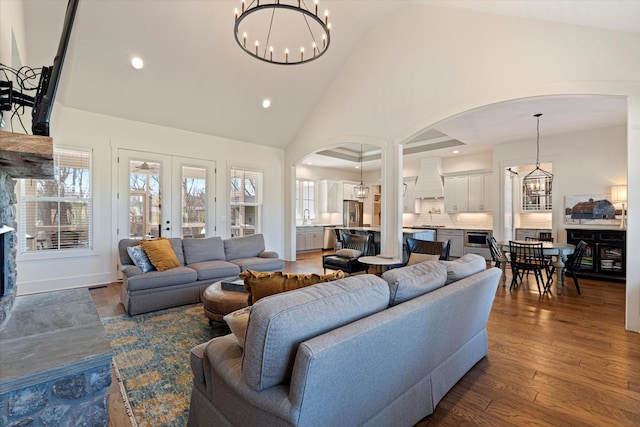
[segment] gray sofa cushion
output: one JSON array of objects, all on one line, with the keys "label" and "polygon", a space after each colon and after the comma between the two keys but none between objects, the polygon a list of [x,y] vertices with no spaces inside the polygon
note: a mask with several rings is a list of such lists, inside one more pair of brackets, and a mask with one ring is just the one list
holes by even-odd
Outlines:
[{"label": "gray sofa cushion", "polygon": [[183,248],[182,244],[183,240],[182,238],[170,238],[167,240],[169,240],[178,260],[181,265],[185,265],[185,260],[183,252]]},{"label": "gray sofa cushion", "polygon": [[[118,250],[120,262],[121,266],[130,265],[134,265],[127,251],[127,248],[136,246],[140,244],[140,239],[121,239],[118,243]],[[175,253],[177,258],[181,265],[185,264],[184,254],[183,256],[182,238],[168,238],[169,241]]]},{"label": "gray sofa cushion", "polygon": [[389,288],[385,281],[373,275],[359,275],[330,282],[322,283],[262,298],[253,305],[247,328],[242,366],[243,375],[249,386],[257,390],[262,390],[289,380],[298,346],[303,341],[387,308],[389,299]]},{"label": "gray sofa cushion", "polygon": [[262,234],[258,234],[249,236],[224,239],[224,249],[226,260],[233,260],[254,257],[258,257],[265,249],[264,238]]},{"label": "gray sofa cushion", "polygon": [[249,269],[257,271],[276,271],[284,269],[284,260],[276,258],[250,257],[252,258],[235,259],[228,261],[239,266],[242,271]]},{"label": "gray sofa cushion", "polygon": [[446,276],[447,274],[446,285],[462,279],[476,273],[486,270],[487,263],[484,257],[476,254],[467,254],[453,261],[438,261],[446,267]]},{"label": "gray sofa cushion", "polygon": [[135,265],[133,261],[130,257],[126,248],[138,246],[141,240],[135,239],[121,239],[118,243],[118,250],[120,262],[121,266],[131,265]]},{"label": "gray sofa cushion", "polygon": [[182,243],[186,265],[190,264],[199,263],[204,261],[225,260],[225,250],[223,242],[220,237],[208,237],[210,238],[196,239],[183,239]]},{"label": "gray sofa cushion", "polygon": [[392,306],[432,291],[444,285],[447,278],[447,271],[445,266],[436,261],[428,261],[404,267],[390,270],[383,273],[382,277],[388,284],[390,291],[390,296],[389,305]]},{"label": "gray sofa cushion", "polygon": [[214,260],[212,261],[207,261],[190,264],[187,266],[197,272],[197,280],[206,280],[210,279],[230,277],[238,275],[241,270],[237,265],[223,260]]},{"label": "gray sofa cushion", "polygon": [[180,266],[160,272],[158,271],[152,271],[130,277],[127,280],[129,291],[135,291],[156,288],[160,288],[173,285],[178,285],[197,281],[197,275],[196,271],[188,267]]}]

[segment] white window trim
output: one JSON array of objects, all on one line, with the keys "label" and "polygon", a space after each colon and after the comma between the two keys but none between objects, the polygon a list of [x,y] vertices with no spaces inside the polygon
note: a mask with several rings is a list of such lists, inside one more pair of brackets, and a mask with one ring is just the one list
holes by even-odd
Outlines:
[{"label": "white window trim", "polygon": [[22,243],[26,233],[24,221],[22,221],[23,208],[27,200],[34,200],[30,197],[25,199],[23,191],[24,182],[30,180],[30,178],[19,179],[16,186],[17,204],[16,218],[18,218],[18,250],[16,255],[17,261],[29,261],[83,257],[98,256],[97,252],[94,248],[94,230],[95,188],[94,153],[93,148],[64,145],[55,145],[53,151],[55,157],[55,150],[60,149],[87,152],[90,156],[89,166],[90,174],[90,191],[91,197],[88,202],[90,206],[91,212],[87,228],[89,239],[91,243],[90,247],[35,251],[24,251]]}]

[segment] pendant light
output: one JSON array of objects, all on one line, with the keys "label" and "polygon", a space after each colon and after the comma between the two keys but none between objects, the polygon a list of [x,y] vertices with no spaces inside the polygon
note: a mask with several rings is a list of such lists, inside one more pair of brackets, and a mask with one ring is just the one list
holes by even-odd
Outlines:
[{"label": "pendant light", "polygon": [[[523,184],[525,196],[537,198],[541,198],[543,196],[551,196],[553,174],[540,168],[539,155],[539,138],[540,136],[539,125],[541,113],[538,113],[533,116],[537,118],[537,136],[536,165],[535,169],[523,178]],[[539,199],[535,201],[549,206],[551,202],[550,198],[546,200]]]},{"label": "pendant light", "polygon": [[360,184],[354,187],[354,197],[358,199],[365,199],[368,197],[369,193],[369,187],[364,185],[363,183],[362,160],[363,155],[362,148],[362,144],[359,145],[361,145],[360,150],[360,173],[361,177]]}]

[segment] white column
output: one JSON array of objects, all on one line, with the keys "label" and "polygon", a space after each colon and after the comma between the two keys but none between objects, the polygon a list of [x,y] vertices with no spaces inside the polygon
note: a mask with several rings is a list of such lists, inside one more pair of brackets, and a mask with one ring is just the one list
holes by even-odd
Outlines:
[{"label": "white column", "polygon": [[640,239],[640,170],[637,166],[637,162],[640,157],[640,94],[628,97],[628,130],[627,175],[628,192],[626,246],[626,319],[625,326],[627,330],[640,332],[640,251],[634,250],[634,246]]},{"label": "white column", "polygon": [[389,255],[395,255],[402,259],[402,202],[401,197],[402,193],[400,189],[402,182],[402,147],[396,142],[390,141],[382,152],[381,177],[382,182],[381,225],[381,253]]}]

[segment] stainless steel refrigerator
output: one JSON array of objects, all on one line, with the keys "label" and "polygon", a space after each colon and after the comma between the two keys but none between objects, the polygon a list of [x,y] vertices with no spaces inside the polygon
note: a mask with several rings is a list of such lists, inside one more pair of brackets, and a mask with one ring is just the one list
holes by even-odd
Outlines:
[{"label": "stainless steel refrigerator", "polygon": [[363,203],[358,201],[344,200],[343,205],[343,227],[362,227],[363,223]]}]

